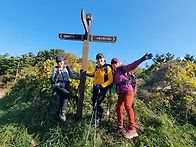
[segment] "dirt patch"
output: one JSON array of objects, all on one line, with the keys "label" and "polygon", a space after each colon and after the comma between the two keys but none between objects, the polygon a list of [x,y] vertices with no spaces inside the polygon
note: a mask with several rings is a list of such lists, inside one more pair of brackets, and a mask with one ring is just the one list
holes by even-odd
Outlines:
[{"label": "dirt patch", "polygon": [[0,89],[0,99],[4,97],[6,94],[8,90],[6,89]]}]

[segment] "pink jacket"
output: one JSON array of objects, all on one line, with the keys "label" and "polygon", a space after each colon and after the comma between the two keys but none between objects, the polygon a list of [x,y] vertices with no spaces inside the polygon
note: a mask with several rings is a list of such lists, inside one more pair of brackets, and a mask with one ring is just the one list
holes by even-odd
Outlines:
[{"label": "pink jacket", "polygon": [[[123,70],[124,69],[126,75],[127,73],[128,72],[134,70],[139,64],[143,62],[143,61],[144,60],[140,59],[138,60],[137,60],[130,64],[126,65],[121,65],[114,70],[113,73],[113,82],[116,84],[117,84],[124,80],[128,80],[127,79],[124,75],[120,70],[120,66],[122,66]],[[129,83],[125,84],[117,85],[116,86],[116,92],[119,94],[123,93],[134,92],[132,85]]]}]

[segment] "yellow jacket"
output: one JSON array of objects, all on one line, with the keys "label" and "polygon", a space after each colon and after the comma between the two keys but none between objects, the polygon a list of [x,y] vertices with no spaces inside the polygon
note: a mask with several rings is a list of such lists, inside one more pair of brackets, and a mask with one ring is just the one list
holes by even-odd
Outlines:
[{"label": "yellow jacket", "polygon": [[[86,75],[90,77],[94,77],[93,85],[100,84],[102,84],[100,85],[104,88],[111,84],[113,81],[113,77],[112,70],[110,66],[102,65],[104,66],[96,67],[96,70],[93,72],[88,71],[87,70]],[[107,81],[104,81],[105,74],[107,74],[108,78],[107,77]],[[105,69],[103,68],[107,68],[107,70]],[[104,72],[108,71],[107,72],[107,73]]]}]

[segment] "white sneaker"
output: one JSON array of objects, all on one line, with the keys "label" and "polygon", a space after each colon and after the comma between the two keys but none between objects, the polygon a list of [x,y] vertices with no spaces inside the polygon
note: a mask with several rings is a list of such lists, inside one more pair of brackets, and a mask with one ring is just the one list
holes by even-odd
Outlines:
[{"label": "white sneaker", "polygon": [[137,131],[135,130],[137,129],[132,129],[134,130],[128,130],[124,135],[124,137],[130,139],[134,137],[137,137],[138,135]]},{"label": "white sneaker", "polygon": [[64,122],[66,121],[66,117],[65,112],[60,112],[59,115],[59,119]]}]

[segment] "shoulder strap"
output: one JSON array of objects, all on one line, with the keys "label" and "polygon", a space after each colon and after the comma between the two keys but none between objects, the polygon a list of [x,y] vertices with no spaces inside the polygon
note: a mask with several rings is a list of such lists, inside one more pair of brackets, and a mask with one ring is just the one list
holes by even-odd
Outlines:
[{"label": "shoulder strap", "polygon": [[124,69],[123,70],[123,66],[120,66],[120,72],[128,79],[130,78],[124,73],[126,73]]},{"label": "shoulder strap", "polygon": [[[103,65],[104,69],[104,81],[107,81],[108,79],[108,73],[107,66],[109,66],[109,64],[105,64]],[[97,66],[96,64],[96,69],[95,69],[96,71],[98,67],[99,68],[98,64]]]},{"label": "shoulder strap", "polygon": [[105,64],[104,67],[105,74],[104,75],[104,81],[107,81],[108,79],[108,68],[107,70],[108,66],[111,66],[109,64]]},{"label": "shoulder strap", "polygon": [[105,64],[104,67],[105,75],[109,75],[108,74],[107,66],[109,65]]},{"label": "shoulder strap", "polygon": [[71,70],[70,72],[70,68],[67,64],[66,67],[66,68],[68,72],[68,73],[70,77]]}]

